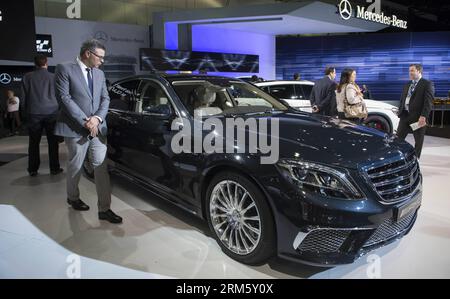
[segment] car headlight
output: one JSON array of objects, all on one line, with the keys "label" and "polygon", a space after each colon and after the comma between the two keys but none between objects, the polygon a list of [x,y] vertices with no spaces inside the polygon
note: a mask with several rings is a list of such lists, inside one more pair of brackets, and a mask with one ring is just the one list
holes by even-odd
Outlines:
[{"label": "car headlight", "polygon": [[296,185],[297,184],[303,191],[315,193],[328,197],[332,197],[342,199],[357,200],[363,198],[362,194],[355,185],[350,180],[347,174],[333,168],[322,165],[309,162],[290,160],[285,160],[278,163],[279,168],[286,172]]}]

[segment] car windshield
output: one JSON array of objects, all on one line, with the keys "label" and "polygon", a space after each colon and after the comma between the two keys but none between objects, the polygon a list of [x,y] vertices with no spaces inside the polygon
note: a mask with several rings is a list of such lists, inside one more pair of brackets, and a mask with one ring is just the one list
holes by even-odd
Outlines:
[{"label": "car windshield", "polygon": [[190,114],[196,117],[207,117],[217,115],[232,115],[247,114],[272,113],[289,110],[288,108],[271,96],[253,85],[240,81],[231,81],[230,80],[197,80],[175,81],[172,82],[174,89]]}]

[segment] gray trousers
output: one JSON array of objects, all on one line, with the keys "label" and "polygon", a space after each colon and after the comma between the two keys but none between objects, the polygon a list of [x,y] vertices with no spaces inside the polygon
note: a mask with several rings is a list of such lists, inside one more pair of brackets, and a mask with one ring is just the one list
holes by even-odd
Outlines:
[{"label": "gray trousers", "polygon": [[92,168],[94,168],[95,182],[98,198],[98,208],[100,213],[110,209],[111,201],[111,195],[110,180],[107,168],[106,152],[107,154],[106,137],[100,136],[90,140],[86,137],[68,138],[69,137],[64,138],[68,149],[69,157],[67,168],[67,192],[68,200],[75,201],[80,198],[80,194],[78,186],[84,161],[87,154]]}]

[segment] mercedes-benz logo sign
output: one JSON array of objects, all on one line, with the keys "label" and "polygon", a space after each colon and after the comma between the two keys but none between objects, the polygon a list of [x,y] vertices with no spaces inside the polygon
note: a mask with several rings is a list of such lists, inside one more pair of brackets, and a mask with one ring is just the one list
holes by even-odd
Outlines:
[{"label": "mercedes-benz logo sign", "polygon": [[103,31],[99,31],[94,34],[94,38],[103,43],[103,44],[107,43],[109,38],[107,34]]},{"label": "mercedes-benz logo sign", "polygon": [[1,83],[5,85],[9,84],[12,80],[11,76],[10,75],[6,73],[2,73],[1,75],[0,73],[0,83]]},{"label": "mercedes-benz logo sign", "polygon": [[352,16],[353,9],[350,2],[347,0],[342,0],[339,5],[339,12],[341,16],[344,20],[347,20],[351,18]]}]

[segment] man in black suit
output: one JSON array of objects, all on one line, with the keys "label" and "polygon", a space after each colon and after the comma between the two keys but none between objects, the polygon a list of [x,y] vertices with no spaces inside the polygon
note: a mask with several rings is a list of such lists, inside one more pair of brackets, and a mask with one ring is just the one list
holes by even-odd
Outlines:
[{"label": "man in black suit", "polygon": [[336,89],[337,85],[335,81],[336,75],[336,69],[333,67],[328,67],[325,71],[325,76],[321,80],[317,81],[313,88],[310,96],[310,100],[312,108],[312,112],[315,113],[328,116],[332,116],[337,115],[336,93]]},{"label": "man in black suit", "polygon": [[[413,133],[415,141],[415,148],[417,156],[420,158],[426,131],[427,120],[431,112],[435,89],[432,82],[423,78],[422,79],[423,70],[423,66],[419,64],[411,64],[409,70],[409,74],[411,81],[407,84],[404,87],[400,103],[399,112],[400,121],[397,134],[400,139],[404,140],[409,133]],[[418,122],[420,129],[413,131],[410,125]]]},{"label": "man in black suit", "polygon": [[55,94],[54,75],[48,71],[47,57],[41,54],[35,57],[35,62],[36,70],[32,72],[28,73],[24,76],[22,85],[26,109],[28,116],[29,138],[29,156],[28,171],[31,176],[37,176],[40,163],[40,143],[43,131],[45,129],[48,145],[49,160],[50,172],[53,176],[63,172],[59,162],[59,144],[57,136],[54,133],[59,106]]}]

